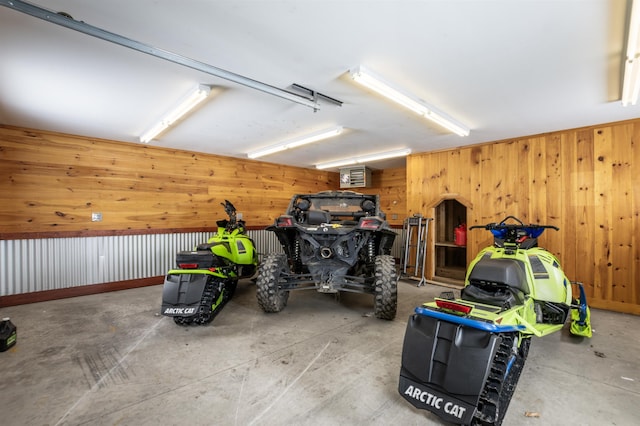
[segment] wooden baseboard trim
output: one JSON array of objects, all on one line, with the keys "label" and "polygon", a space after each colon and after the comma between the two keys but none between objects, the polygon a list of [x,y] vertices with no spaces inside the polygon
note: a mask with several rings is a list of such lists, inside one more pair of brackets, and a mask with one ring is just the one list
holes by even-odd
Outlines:
[{"label": "wooden baseboard trim", "polygon": [[591,298],[587,298],[588,305],[592,308],[601,309],[611,311],[636,315],[640,315],[640,305],[628,303],[611,301],[607,300]]},{"label": "wooden baseboard trim", "polygon": [[0,308],[6,307],[48,301],[67,298],[96,294],[113,291],[117,291],[161,284],[164,282],[164,276],[151,277],[133,280],[129,280],[107,283],[79,286],[61,289],[41,291],[4,296],[0,296]]}]

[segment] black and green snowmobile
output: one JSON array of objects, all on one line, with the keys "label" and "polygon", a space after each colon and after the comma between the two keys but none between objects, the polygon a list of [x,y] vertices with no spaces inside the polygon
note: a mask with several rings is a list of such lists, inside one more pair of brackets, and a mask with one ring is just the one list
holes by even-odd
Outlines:
[{"label": "black and green snowmobile", "polygon": [[226,199],[223,207],[230,218],[216,221],[218,226],[217,233],[205,243],[198,245],[193,251],[179,251],[176,256],[177,268],[168,271],[164,281],[161,313],[166,316],[173,317],[175,322],[180,325],[198,324],[203,325],[211,322],[233,295],[239,279],[253,276],[256,270],[258,261],[254,243],[246,233],[246,226],[244,220],[237,220],[235,207]]},{"label": "black and green snowmobile", "polygon": [[[404,339],[399,385],[399,393],[415,407],[433,412],[446,421],[458,424],[501,425],[525,362],[532,336],[541,337],[560,330],[570,321],[570,333],[591,338],[590,314],[582,283],[570,282],[564,274],[556,257],[538,245],[538,237],[547,229],[559,230],[556,226],[527,224],[510,215],[501,222],[471,227],[492,231],[495,244],[482,250],[469,265],[460,298],[453,298],[453,292],[445,292],[433,301],[417,307],[409,319]],[[578,298],[573,297],[574,286],[578,291]]]}]

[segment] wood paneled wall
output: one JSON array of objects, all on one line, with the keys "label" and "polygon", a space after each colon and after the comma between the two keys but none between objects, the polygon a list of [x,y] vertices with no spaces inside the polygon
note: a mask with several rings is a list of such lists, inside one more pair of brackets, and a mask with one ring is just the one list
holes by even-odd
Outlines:
[{"label": "wood paneled wall", "polygon": [[[227,199],[232,201],[250,227],[264,227],[272,224],[275,218],[285,210],[293,193],[313,192],[339,188],[338,173],[276,165],[270,163],[160,148],[152,146],[94,139],[43,131],[0,126],[0,238],[9,239],[19,236],[84,235],[98,233],[214,228],[216,220],[226,216],[220,203]],[[356,192],[379,193],[390,223],[401,226],[406,210],[406,168],[372,171],[372,188],[356,188]],[[104,216],[102,222],[91,222],[92,212],[100,212]]]},{"label": "wood paneled wall", "polygon": [[369,194],[380,194],[381,209],[386,213],[388,222],[393,226],[401,227],[406,214],[406,167],[392,169],[378,170],[372,170],[372,186],[369,188],[356,188],[354,191]]},{"label": "wood paneled wall", "polygon": [[[458,198],[468,205],[467,225],[497,221],[508,215],[518,216],[525,221],[552,224],[561,228],[560,232],[549,231],[542,236],[542,244],[558,256],[568,277],[585,284],[592,306],[640,315],[640,120],[582,128],[445,151],[411,155],[407,160],[407,167],[373,172],[373,187],[357,189],[361,192],[380,194],[383,208],[392,224],[399,226],[406,217],[418,212],[433,217],[433,208],[441,199]],[[94,232],[127,232],[184,229],[211,229],[224,213],[220,204],[226,197],[233,202],[250,226],[265,227],[284,210],[292,192],[311,192],[339,188],[338,174],[260,162],[4,126],[0,127],[0,238],[8,239],[31,234],[37,237],[59,234],[85,235]],[[470,231],[468,237],[468,260],[492,240],[485,231]],[[91,222],[91,212],[102,212],[103,222]]]},{"label": "wood paneled wall", "polygon": [[[584,282],[591,306],[625,312],[640,314],[640,119],[581,129],[565,131],[440,152],[411,155],[407,160],[407,213],[434,214],[433,207],[443,198],[460,198],[470,207],[467,211],[467,224],[475,225],[499,221],[508,215],[514,215],[526,222],[557,225],[560,232],[548,231],[541,237],[541,245],[557,255],[569,280]],[[473,230],[468,233],[467,257],[469,262],[481,248],[492,242],[491,234],[482,230]]]},{"label": "wood paneled wall", "polygon": [[[286,209],[291,195],[295,192],[315,192],[339,187],[338,173],[275,165],[269,163],[167,149],[144,145],[92,139],[49,132],[0,126],[0,237],[8,239],[15,234],[31,233],[48,235],[53,232],[65,234],[76,232],[81,235],[97,231],[121,231],[214,228],[216,220],[226,216],[220,203],[228,199],[234,204],[249,226],[267,226]],[[102,222],[91,222],[92,212],[100,212],[104,216]]]}]

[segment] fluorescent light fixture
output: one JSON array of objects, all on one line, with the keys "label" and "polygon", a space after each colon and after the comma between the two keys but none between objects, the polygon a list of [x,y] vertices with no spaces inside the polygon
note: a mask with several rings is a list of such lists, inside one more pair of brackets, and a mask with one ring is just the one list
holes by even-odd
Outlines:
[{"label": "fluorescent light fixture", "polygon": [[376,153],[363,156],[340,160],[317,164],[315,165],[317,169],[323,169],[339,167],[348,165],[368,163],[384,159],[406,156],[412,152],[410,148]]},{"label": "fluorescent light fixture", "polygon": [[624,75],[622,95],[622,102],[623,106],[631,105],[635,105],[638,99],[640,88],[640,5],[638,0],[633,0],[631,7],[628,30],[627,48],[626,51]]},{"label": "fluorescent light fixture", "polygon": [[155,124],[140,136],[140,142],[147,143],[154,139],[158,135],[165,130],[207,98],[209,95],[211,90],[209,86],[201,84],[186,94],[176,106],[164,115],[162,119]]},{"label": "fluorescent light fixture", "polygon": [[338,127],[310,134],[303,137],[287,141],[248,153],[248,158],[254,159],[285,150],[301,146],[339,135],[343,130],[343,126]]},{"label": "fluorescent light fixture", "polygon": [[428,119],[436,123],[452,132],[462,136],[468,136],[470,131],[468,127],[423,101],[395,88],[381,78],[362,66],[359,66],[350,72],[353,80],[374,91]]}]

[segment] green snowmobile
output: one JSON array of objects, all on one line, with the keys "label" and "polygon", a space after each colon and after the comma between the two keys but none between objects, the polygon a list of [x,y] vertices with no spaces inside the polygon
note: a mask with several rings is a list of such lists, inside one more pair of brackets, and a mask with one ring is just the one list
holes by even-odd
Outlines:
[{"label": "green snowmobile", "polygon": [[177,269],[169,270],[165,278],[161,311],[163,315],[173,317],[175,322],[180,325],[198,324],[203,325],[211,322],[233,295],[239,278],[245,278],[253,276],[258,265],[257,253],[253,242],[246,233],[245,221],[237,220],[236,210],[232,203],[225,199],[224,208],[230,219],[217,220],[218,229],[216,234],[205,243],[199,245],[192,251],[179,251],[176,256]]},{"label": "green snowmobile", "polygon": [[[526,359],[532,336],[542,337],[562,329],[569,319],[571,334],[591,338],[590,314],[582,283],[570,282],[564,274],[556,257],[538,245],[538,237],[547,229],[559,230],[555,226],[527,224],[512,216],[507,216],[502,222],[470,227],[490,230],[494,237],[494,245],[483,249],[470,264],[460,298],[455,299],[452,292],[445,292],[433,301],[417,307],[409,319],[404,339],[399,385],[399,393],[417,408],[430,411],[447,421],[458,424],[501,425]],[[572,288],[578,288],[578,297],[574,298]]]}]

